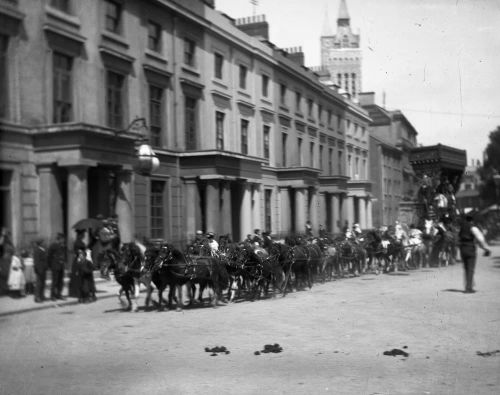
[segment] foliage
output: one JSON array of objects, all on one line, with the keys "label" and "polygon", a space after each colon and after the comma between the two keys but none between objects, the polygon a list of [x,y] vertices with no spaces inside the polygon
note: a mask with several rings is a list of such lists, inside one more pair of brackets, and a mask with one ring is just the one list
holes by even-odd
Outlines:
[{"label": "foliage", "polygon": [[485,159],[483,165],[479,170],[479,172],[482,182],[480,190],[480,195],[485,204],[488,205],[498,202],[497,192],[495,184],[493,180],[493,175],[500,174],[500,126],[497,126],[496,130],[492,131],[489,136],[489,143],[486,148],[485,153]]}]

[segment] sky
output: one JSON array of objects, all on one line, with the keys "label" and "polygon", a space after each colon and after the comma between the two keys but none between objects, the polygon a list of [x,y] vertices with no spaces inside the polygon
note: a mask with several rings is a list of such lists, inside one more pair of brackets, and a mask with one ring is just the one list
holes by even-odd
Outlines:
[{"label": "sky", "polygon": [[[360,34],[363,60],[362,69],[362,90],[375,92],[377,104],[382,105],[391,110],[400,109],[418,132],[418,143],[424,145],[443,144],[467,150],[468,164],[472,159],[482,161],[484,151],[489,141],[489,134],[500,125],[500,0],[347,0],[351,28]],[[234,18],[265,14],[269,27],[270,41],[279,47],[284,48],[300,46],[305,54],[305,66],[320,66],[320,37],[329,31],[335,33],[340,0],[258,0],[255,7],[250,0],[215,0],[216,9]]]}]

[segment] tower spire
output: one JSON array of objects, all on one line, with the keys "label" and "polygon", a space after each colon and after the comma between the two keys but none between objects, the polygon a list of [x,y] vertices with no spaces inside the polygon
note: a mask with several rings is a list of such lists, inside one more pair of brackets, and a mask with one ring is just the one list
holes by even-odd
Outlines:
[{"label": "tower spire", "polygon": [[338,16],[337,23],[339,25],[349,25],[350,16],[349,15],[347,8],[346,0],[341,0],[340,3]]}]

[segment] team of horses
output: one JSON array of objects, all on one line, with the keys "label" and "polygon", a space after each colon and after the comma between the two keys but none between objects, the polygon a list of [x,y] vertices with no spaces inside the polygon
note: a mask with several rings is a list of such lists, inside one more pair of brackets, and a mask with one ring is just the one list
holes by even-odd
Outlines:
[{"label": "team of horses", "polygon": [[[356,237],[341,235],[334,237],[307,237],[303,235],[293,235],[278,241],[267,240],[261,245],[249,243],[234,243],[226,236],[220,236],[218,252],[192,256],[190,247],[184,251],[167,242],[158,242],[145,245],[135,242],[123,244],[115,259],[106,260],[106,265],[101,267],[101,273],[105,278],[111,271],[121,287],[119,298],[128,310],[137,311],[140,285],[146,288],[145,306],[149,308],[154,288],[158,293],[157,309],[161,309],[166,305],[170,310],[175,302],[177,310],[184,308],[183,288],[189,298],[189,304],[204,303],[204,294],[210,295],[211,304],[230,303],[243,298],[253,300],[271,295],[286,294],[295,290],[310,289],[315,281],[323,282],[348,277],[355,277],[367,273],[380,273],[421,268],[429,265],[438,266],[452,264],[456,249],[453,234],[437,235],[435,223],[429,223],[419,238],[411,238],[406,231],[402,235],[397,232],[383,231],[376,229],[366,231]],[[168,299],[162,296],[168,288]],[[128,303],[122,301],[124,294]]]}]

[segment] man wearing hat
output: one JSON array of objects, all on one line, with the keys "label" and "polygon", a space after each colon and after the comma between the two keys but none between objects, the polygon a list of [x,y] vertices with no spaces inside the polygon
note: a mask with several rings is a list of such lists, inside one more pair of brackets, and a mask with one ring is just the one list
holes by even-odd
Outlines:
[{"label": "man wearing hat", "polygon": [[195,237],[188,248],[188,250],[190,254],[199,255],[201,254],[201,250],[203,246],[204,242],[203,233],[201,230],[197,230],[195,236]]},{"label": "man wearing hat", "polygon": [[215,255],[217,253],[219,245],[218,244],[214,237],[215,236],[213,232],[208,232],[206,238],[207,236],[208,242],[208,247],[209,245],[211,255]]},{"label": "man wearing hat", "polygon": [[43,238],[39,238],[35,240],[35,245],[33,254],[34,264],[34,268],[36,276],[35,290],[34,294],[35,302],[40,303],[45,300],[45,296],[46,274],[48,268],[47,257],[47,253],[45,248],[43,244],[44,242]]},{"label": "man wearing hat", "polygon": [[473,223],[473,217],[469,215],[466,215],[465,220],[462,224],[459,233],[460,251],[462,260],[464,265],[465,285],[465,293],[474,293],[473,285],[474,281],[473,281],[476,259],[477,255],[476,250],[476,242],[484,250],[485,256],[489,256],[490,251],[482,233],[477,226]]},{"label": "man wearing hat", "polygon": [[262,245],[263,240],[260,231],[260,229],[255,229],[254,231],[254,235],[252,241],[253,244],[257,243],[258,245]]},{"label": "man wearing hat", "polygon": [[47,254],[48,265],[52,273],[51,296],[51,300],[55,301],[58,299],[65,300],[61,293],[64,286],[64,280],[65,268],[67,260],[66,253],[65,237],[63,233],[58,233],[55,241],[49,247]]}]

